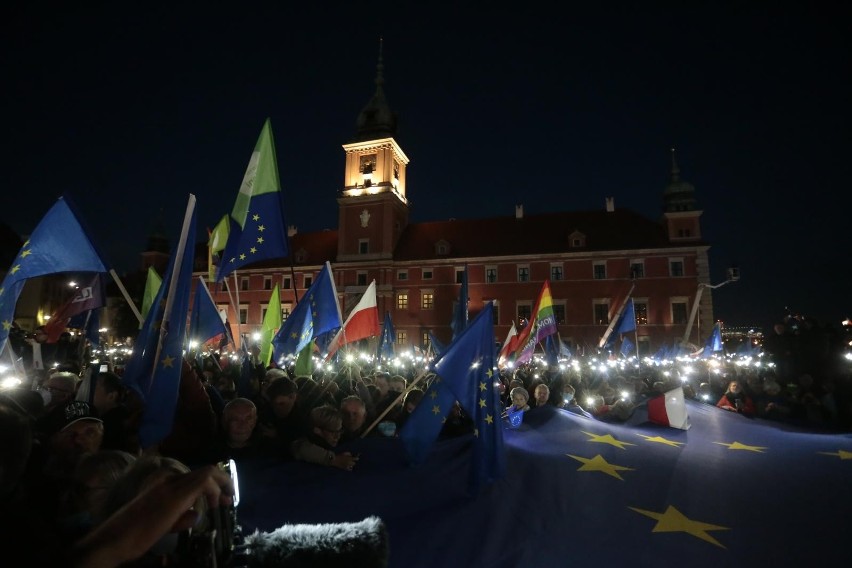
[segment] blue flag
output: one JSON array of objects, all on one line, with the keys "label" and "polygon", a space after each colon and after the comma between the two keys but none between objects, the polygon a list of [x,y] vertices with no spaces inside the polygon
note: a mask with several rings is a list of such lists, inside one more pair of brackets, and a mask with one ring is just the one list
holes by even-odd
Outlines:
[{"label": "blue flag", "polygon": [[431,364],[431,369],[437,374],[474,421],[475,432],[469,489],[474,492],[485,483],[504,477],[506,467],[501,420],[502,409],[499,395],[494,383],[497,372],[497,362],[493,324],[493,304],[489,301],[484,308],[457,339],[453,341],[441,357]]},{"label": "blue flag", "polygon": [[633,342],[626,336],[622,338],[620,349],[620,354],[626,358],[632,357],[635,353],[635,346]]},{"label": "blue flag", "polygon": [[171,432],[176,410],[183,363],[183,353],[194,257],[196,226],[195,195],[190,195],[180,241],[172,255],[165,277],[138,337],[133,352],[124,372],[123,381],[141,396],[145,406],[139,429],[139,436],[141,448],[148,448],[160,442]]},{"label": "blue flag", "polygon": [[709,337],[707,338],[704,349],[702,352],[702,358],[709,358],[713,353],[722,351],[723,349],[721,334],[721,325],[717,322],[713,327],[713,329]]},{"label": "blue flag", "polygon": [[377,360],[380,362],[384,361],[386,362],[394,357],[395,334],[391,318],[390,312],[386,312],[383,325],[381,337],[379,343],[377,355]]},{"label": "blue flag", "polygon": [[468,267],[466,263],[462,275],[462,279],[458,299],[451,324],[454,340],[467,327],[468,321],[468,298],[469,294],[468,279]]},{"label": "blue flag", "polygon": [[636,330],[636,319],[633,299],[629,298],[616,326],[613,331],[614,334],[622,334],[634,331]]},{"label": "blue flag", "polygon": [[560,346],[561,342],[557,335],[548,335],[545,340],[545,359],[547,364],[551,366],[558,365],[558,359],[561,350]]},{"label": "blue flag", "polygon": [[230,337],[216,305],[210,294],[202,276],[198,278],[190,318],[189,339],[202,344],[213,338],[223,334]]},{"label": "blue flag", "polygon": [[414,465],[422,464],[426,459],[432,446],[439,436],[446,418],[456,400],[454,393],[447,387],[441,377],[436,376],[427,387],[420,402],[405,422],[399,432],[399,436],[410,463]]},{"label": "blue flag", "polygon": [[284,219],[282,195],[270,119],[266,119],[264,125],[249,162],[234,206],[230,215],[230,229],[216,274],[216,281],[221,282],[227,275],[243,266],[263,260],[283,258],[288,256],[287,226]]},{"label": "blue flag", "polygon": [[59,199],[43,218],[18,253],[0,286],[0,353],[4,347],[14,320],[16,304],[26,281],[31,278],[52,274],[67,272],[110,272],[108,268],[77,215],[67,196]]},{"label": "blue flag", "polygon": [[567,343],[561,341],[561,338],[559,342],[560,344],[560,355],[565,358],[569,359],[573,357],[572,351],[570,347]]},{"label": "blue flag", "polygon": [[336,289],[331,271],[330,264],[326,262],[311,286],[272,339],[272,343],[277,357],[297,354],[315,338],[321,335],[341,327],[342,320],[339,308]]},{"label": "blue flag", "polygon": [[439,356],[446,350],[446,346],[434,337],[433,333],[430,330],[429,335],[429,339],[432,350],[435,356]]}]

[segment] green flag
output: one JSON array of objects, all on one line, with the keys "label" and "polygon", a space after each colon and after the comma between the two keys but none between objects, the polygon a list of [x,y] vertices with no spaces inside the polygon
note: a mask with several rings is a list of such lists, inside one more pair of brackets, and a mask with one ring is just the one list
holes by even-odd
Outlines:
[{"label": "green flag", "polygon": [[230,229],[229,215],[224,215],[217,224],[212,231],[209,232],[208,247],[208,282],[215,282],[216,267],[213,260],[214,255],[217,256],[224,250],[227,242]]},{"label": "green flag", "polygon": [[269,366],[272,355],[272,339],[277,331],[282,326],[282,313],[280,299],[279,287],[277,283],[272,292],[262,325],[260,343],[261,347],[260,356],[260,361],[264,367]]},{"label": "green flag", "polygon": [[[156,272],[153,267],[149,267],[143,297],[141,313],[143,323],[151,308],[162,282],[162,278]],[[140,330],[142,326],[142,323],[140,323]]]},{"label": "green flag", "polygon": [[313,372],[313,353],[315,344],[315,340],[312,340],[309,344],[300,351],[296,360],[294,370],[295,376],[311,376]]}]

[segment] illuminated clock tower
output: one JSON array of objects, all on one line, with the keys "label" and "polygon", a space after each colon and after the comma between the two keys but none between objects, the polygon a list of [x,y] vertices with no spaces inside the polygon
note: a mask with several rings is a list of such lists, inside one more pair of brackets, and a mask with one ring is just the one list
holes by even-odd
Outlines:
[{"label": "illuminated clock tower", "polygon": [[409,160],[395,139],[397,124],[396,114],[390,110],[383,89],[383,71],[382,52],[380,43],[375,93],[357,117],[357,135],[348,143],[343,145],[346,155],[344,186],[337,199],[339,207],[338,238],[338,261],[391,259],[397,242],[408,221],[409,209],[406,194],[406,170]]}]

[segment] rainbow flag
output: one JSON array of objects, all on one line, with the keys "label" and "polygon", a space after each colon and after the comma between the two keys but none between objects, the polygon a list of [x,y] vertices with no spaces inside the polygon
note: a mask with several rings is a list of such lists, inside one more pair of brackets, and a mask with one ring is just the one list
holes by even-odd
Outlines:
[{"label": "rainbow flag", "polygon": [[557,324],[553,308],[553,303],[550,289],[549,280],[545,280],[535,305],[530,324],[522,330],[518,337],[517,348],[515,352],[514,363],[519,364],[529,362],[534,352],[536,345],[547,337],[557,332]]}]

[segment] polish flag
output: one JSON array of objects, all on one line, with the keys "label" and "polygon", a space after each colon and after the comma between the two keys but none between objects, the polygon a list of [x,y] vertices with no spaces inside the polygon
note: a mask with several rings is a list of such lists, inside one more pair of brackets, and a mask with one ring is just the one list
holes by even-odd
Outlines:
[{"label": "polish flag", "polygon": [[349,315],[341,328],[329,344],[327,357],[331,357],[343,345],[370,337],[379,336],[381,332],[377,307],[375,280],[373,280],[355,307]]},{"label": "polish flag", "polygon": [[690,426],[682,387],[678,387],[650,400],[647,402],[648,418],[650,422],[679,429],[688,430]]},{"label": "polish flag", "polygon": [[502,346],[499,355],[498,360],[502,362],[506,360],[510,353],[514,352],[516,350],[518,341],[517,339],[518,333],[516,329],[514,321],[513,320],[512,325]]}]

